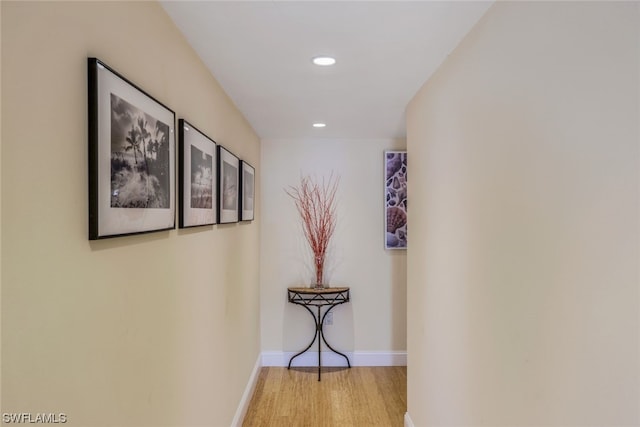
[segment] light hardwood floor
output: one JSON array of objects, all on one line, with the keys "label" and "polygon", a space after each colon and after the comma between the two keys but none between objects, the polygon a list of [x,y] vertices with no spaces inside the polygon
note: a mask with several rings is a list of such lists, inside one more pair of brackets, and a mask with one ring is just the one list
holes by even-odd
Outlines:
[{"label": "light hardwood floor", "polygon": [[323,368],[321,382],[317,381],[317,368],[299,368],[263,367],[259,375],[256,388],[243,423],[244,427],[274,427],[281,426],[296,427],[301,426],[314,427],[337,426],[335,427],[360,426],[403,427],[406,408],[406,367],[375,367]]}]

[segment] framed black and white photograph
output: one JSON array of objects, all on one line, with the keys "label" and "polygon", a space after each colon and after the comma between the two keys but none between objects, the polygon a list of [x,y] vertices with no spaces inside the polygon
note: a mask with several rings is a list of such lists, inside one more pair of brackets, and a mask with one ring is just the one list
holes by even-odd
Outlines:
[{"label": "framed black and white photograph", "polygon": [[240,160],[240,186],[241,190],[240,205],[240,221],[250,221],[254,220],[255,187],[255,169],[248,163],[242,160]]},{"label": "framed black and white photograph", "polygon": [[216,187],[215,183],[216,171],[216,143],[184,119],[180,119],[178,124],[179,142],[179,162],[181,166],[178,185],[180,190],[179,207],[179,227],[183,228],[216,224]]},{"label": "framed black and white photograph", "polygon": [[175,228],[175,113],[111,68],[96,58],[88,58],[89,200],[89,240],[170,229]]},{"label": "framed black and white photograph", "polygon": [[385,249],[407,249],[407,151],[387,151],[384,153],[385,161],[385,231]]},{"label": "framed black and white photograph", "polygon": [[218,221],[220,224],[238,222],[239,210],[239,171],[240,161],[236,156],[222,146],[218,145]]}]

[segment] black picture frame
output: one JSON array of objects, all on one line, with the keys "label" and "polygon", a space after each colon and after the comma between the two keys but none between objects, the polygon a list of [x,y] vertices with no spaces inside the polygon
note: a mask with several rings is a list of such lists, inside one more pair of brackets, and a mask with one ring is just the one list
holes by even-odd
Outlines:
[{"label": "black picture frame", "polygon": [[181,118],[178,122],[179,146],[179,158],[180,170],[178,187],[180,192],[179,203],[179,228],[185,228],[217,224],[217,145],[214,140],[210,138],[186,120]]},{"label": "black picture frame", "polygon": [[218,209],[218,224],[225,224],[238,222],[239,212],[239,191],[240,161],[234,154],[222,146],[218,144],[218,201],[217,205]]},{"label": "black picture frame", "polygon": [[97,58],[88,58],[88,105],[89,239],[93,240],[165,230],[175,229],[175,113],[166,106]]},{"label": "black picture frame", "polygon": [[240,194],[239,203],[240,201],[239,213],[240,221],[254,221],[255,205],[255,168],[245,161],[241,159],[240,164]]},{"label": "black picture frame", "polygon": [[392,250],[400,250],[407,249],[407,241],[408,237],[407,226],[407,151],[403,150],[389,150],[384,152],[384,162],[385,184],[384,192],[385,200],[384,225],[385,245],[385,249]]}]

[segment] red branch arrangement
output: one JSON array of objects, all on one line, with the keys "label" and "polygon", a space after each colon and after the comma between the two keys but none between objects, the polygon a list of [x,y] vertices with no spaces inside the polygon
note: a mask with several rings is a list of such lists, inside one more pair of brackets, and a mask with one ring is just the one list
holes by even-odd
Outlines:
[{"label": "red branch arrangement", "polygon": [[316,287],[322,287],[324,263],[329,242],[335,230],[336,223],[335,198],[340,178],[334,178],[333,173],[328,180],[322,179],[321,183],[315,181],[308,176],[302,176],[299,187],[290,186],[285,192],[292,198],[301,217],[304,234],[314,255],[314,262],[316,273]]}]

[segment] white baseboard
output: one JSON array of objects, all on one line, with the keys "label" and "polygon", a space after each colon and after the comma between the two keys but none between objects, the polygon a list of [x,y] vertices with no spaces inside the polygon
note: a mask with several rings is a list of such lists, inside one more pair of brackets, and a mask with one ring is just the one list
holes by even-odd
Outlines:
[{"label": "white baseboard", "polygon": [[406,412],[404,418],[404,427],[414,427],[414,425],[410,417],[408,412]]},{"label": "white baseboard", "polygon": [[232,421],[231,427],[241,427],[246,414],[257,383],[259,373],[262,366],[262,358],[260,354],[257,359],[244,392]]},{"label": "white baseboard", "polygon": [[[407,352],[402,351],[356,351],[354,352],[345,352],[352,366],[407,366]],[[290,359],[297,352],[285,352],[269,351],[262,353],[262,366],[268,366],[287,367]],[[309,351],[295,358],[291,367],[313,367],[318,365],[318,352]],[[347,366],[344,357],[330,351],[323,351],[321,354],[322,366],[331,367]]]}]

